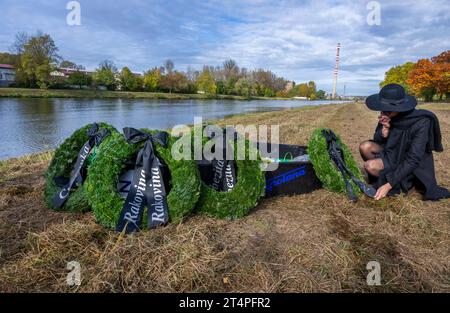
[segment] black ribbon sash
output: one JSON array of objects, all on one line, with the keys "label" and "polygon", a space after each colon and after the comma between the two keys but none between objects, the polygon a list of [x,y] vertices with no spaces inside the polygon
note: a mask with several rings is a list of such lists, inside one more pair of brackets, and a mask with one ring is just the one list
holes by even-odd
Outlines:
[{"label": "black ribbon sash", "polygon": [[[81,170],[83,169],[86,159],[91,151],[95,146],[99,146],[104,139],[110,135],[110,131],[106,129],[99,131],[99,127],[97,123],[94,123],[87,131],[88,141],[84,143],[78,154],[77,160],[73,169],[71,173],[71,176],[67,183],[63,184],[61,189],[54,197],[52,203],[55,208],[61,208],[70,195],[70,192],[76,187],[82,184],[84,180],[83,176],[81,174]],[[55,177],[55,182],[59,185],[58,181],[62,181],[60,177]]]},{"label": "black ribbon sash", "polygon": [[348,196],[352,201],[357,201],[357,197],[355,193],[351,184],[347,178],[347,175],[360,189],[363,193],[372,198],[376,195],[376,189],[371,186],[366,184],[358,179],[353,174],[346,166],[342,149],[338,143],[337,138],[333,131],[329,130],[323,130],[322,134],[325,138],[327,142],[328,152],[330,157],[336,165],[343,178],[346,188]]},{"label": "black ribbon sash", "polygon": [[148,212],[148,219],[147,228],[153,228],[167,224],[169,218],[168,211],[167,196],[163,180],[160,161],[156,156],[154,151],[153,142],[157,142],[167,148],[168,140],[168,133],[162,132],[152,135],[133,128],[123,128],[124,138],[131,144],[136,144],[144,142],[143,148],[139,151],[136,159],[132,182],[130,189],[122,209],[116,229],[119,232],[131,233],[139,230],[143,215],[145,206],[147,206]]},{"label": "black ribbon sash", "polygon": [[[233,141],[235,142],[237,139],[237,135],[236,131],[232,128],[227,128],[222,130],[223,142],[223,155],[222,153],[223,160],[219,160],[215,159],[211,161],[212,165],[213,177],[210,187],[218,191],[224,191],[226,192],[232,190],[236,184],[235,161],[226,159],[226,151],[233,151],[234,156],[234,149],[227,140],[226,135],[226,131],[232,131],[234,134]],[[212,139],[218,134],[214,133],[209,137]]]}]

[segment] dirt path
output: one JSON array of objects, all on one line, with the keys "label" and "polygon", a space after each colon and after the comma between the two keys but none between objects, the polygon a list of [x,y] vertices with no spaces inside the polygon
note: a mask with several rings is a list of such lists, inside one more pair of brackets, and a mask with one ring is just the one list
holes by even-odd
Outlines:
[{"label": "dirt path", "polygon": [[[191,217],[183,223],[122,238],[96,224],[92,214],[72,214],[54,213],[43,206],[42,197],[43,181],[42,177],[47,161],[31,160],[4,164],[0,167],[0,176],[5,177],[0,183],[0,291],[266,291],[270,292],[337,291],[450,291],[450,220],[449,201],[435,202],[422,202],[418,194],[375,202],[364,198],[355,204],[348,201],[345,196],[319,190],[306,195],[278,197],[264,200],[245,218],[234,221],[217,220],[197,215]],[[377,114],[367,110],[363,104],[346,104],[237,116],[222,120],[221,124],[280,124],[281,143],[305,144],[314,128],[322,126],[333,128],[349,146],[356,157],[358,143],[372,136]],[[439,182],[450,188],[450,173],[448,167],[450,154],[447,150],[435,157]],[[66,263],[73,260],[80,262],[82,273],[82,285],[75,288],[66,285]],[[382,287],[369,287],[366,283],[366,264],[370,261],[379,261],[382,271]],[[441,123],[445,146],[449,148],[450,130],[450,109],[444,106],[426,106],[437,113]]]}]

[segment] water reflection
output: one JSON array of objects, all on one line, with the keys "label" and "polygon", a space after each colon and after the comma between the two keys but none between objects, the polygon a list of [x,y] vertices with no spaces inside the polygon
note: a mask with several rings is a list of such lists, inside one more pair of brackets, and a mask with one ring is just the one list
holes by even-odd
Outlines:
[{"label": "water reflection", "polygon": [[329,103],[331,101],[316,101],[312,102],[296,100],[261,100],[245,101],[223,100],[186,100],[114,99],[0,99],[0,159],[4,159],[47,150],[55,148],[68,136],[83,125],[97,121],[104,121],[110,123],[120,130],[124,127],[129,126],[138,128],[167,129],[179,124],[192,124],[194,116],[202,116],[204,120],[216,119],[240,113],[257,112]]}]

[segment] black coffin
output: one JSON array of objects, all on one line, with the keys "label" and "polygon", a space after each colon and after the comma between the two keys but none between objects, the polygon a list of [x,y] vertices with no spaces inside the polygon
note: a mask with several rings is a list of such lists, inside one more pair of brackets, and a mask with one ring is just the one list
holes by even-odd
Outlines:
[{"label": "black coffin", "polygon": [[[310,162],[292,161],[287,162],[279,162],[277,170],[265,172],[266,184],[266,197],[269,197],[279,195],[291,195],[308,193],[320,188],[321,188],[321,183],[315,174],[312,164]],[[278,149],[279,158],[294,158],[298,156],[306,154],[306,147],[302,146],[282,144],[279,144]],[[203,180],[208,186],[212,181],[212,169],[211,162],[206,160],[197,161],[202,181]],[[269,155],[265,155],[264,151],[260,151],[263,158],[264,157],[269,157]],[[239,171],[237,168],[237,181],[239,181]]]},{"label": "black coffin", "polygon": [[[321,183],[315,174],[312,163],[308,161],[291,161],[287,162],[279,162],[277,170],[271,171],[266,171],[265,175],[266,181],[266,197],[269,197],[279,195],[291,195],[308,193],[320,188],[322,187]],[[278,152],[279,158],[284,158],[288,159],[297,157],[306,154],[306,146],[279,144],[278,147],[279,151]],[[269,155],[264,155],[264,151],[259,151],[263,157],[264,157]]]}]

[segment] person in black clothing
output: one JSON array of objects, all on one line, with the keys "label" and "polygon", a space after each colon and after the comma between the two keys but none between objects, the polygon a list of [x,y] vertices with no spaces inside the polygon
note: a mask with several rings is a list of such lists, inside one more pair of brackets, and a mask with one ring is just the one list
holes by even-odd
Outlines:
[{"label": "person in black clothing", "polygon": [[439,122],[435,114],[427,110],[415,109],[417,102],[414,97],[406,94],[404,88],[397,84],[388,84],[382,88],[380,92],[367,98],[365,103],[370,110],[380,111],[379,122],[376,128],[373,140],[365,141],[360,144],[361,155],[365,162],[364,166],[369,175],[369,182],[372,182],[377,190],[375,197],[376,201],[388,195],[396,195],[402,191],[406,193],[413,187],[423,191],[425,200],[437,200],[450,197],[450,192],[446,189],[437,185],[432,151],[443,152]]}]

